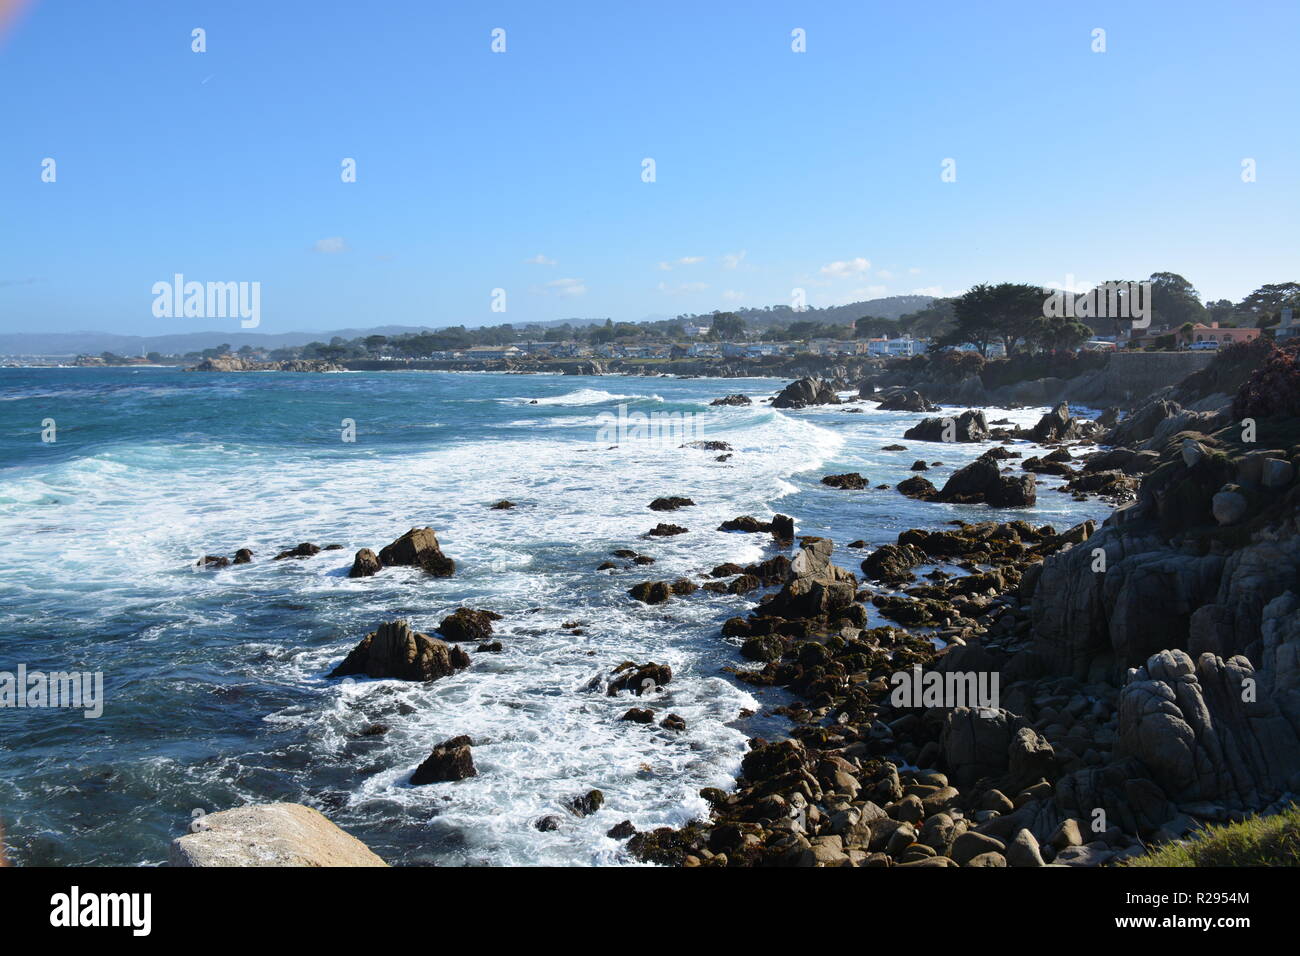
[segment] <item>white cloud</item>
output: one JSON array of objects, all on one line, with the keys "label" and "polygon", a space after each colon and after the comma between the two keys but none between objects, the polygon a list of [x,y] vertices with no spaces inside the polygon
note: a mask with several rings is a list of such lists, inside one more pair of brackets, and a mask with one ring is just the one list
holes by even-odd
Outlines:
[{"label": "white cloud", "polygon": [[722,256],[723,267],[726,269],[737,269],[747,255],[747,251],[743,250],[737,253],[729,253]]},{"label": "white cloud", "polygon": [[587,288],[583,280],[575,278],[563,278],[547,282],[545,288],[552,291],[557,295],[568,297],[575,297],[583,295],[587,292]]},{"label": "white cloud", "polygon": [[524,260],[526,264],[530,264],[546,266],[552,266],[556,265],[556,260],[550,258],[540,253],[535,256]]},{"label": "white cloud", "polygon": [[744,293],[736,290],[728,289],[723,292],[723,298],[729,301],[734,301],[736,302],[744,300]]},{"label": "white cloud", "polygon": [[675,266],[687,266],[702,263],[705,257],[701,256],[685,256],[677,259],[672,262],[662,261],[658,264],[658,268],[662,271],[669,271]]},{"label": "white cloud", "polygon": [[917,275],[921,274],[922,270],[917,267],[912,267],[908,269],[908,273],[912,275]]},{"label": "white cloud", "polygon": [[894,278],[894,274],[888,270],[882,270],[879,270],[877,274],[879,278],[886,280],[890,280]]},{"label": "white cloud", "polygon": [[313,251],[324,254],[336,254],[348,251],[348,247],[345,240],[341,237],[332,237],[318,240],[313,247]]},{"label": "white cloud", "polygon": [[870,261],[862,257],[858,257],[850,260],[838,260],[821,267],[820,274],[835,278],[847,278],[864,274],[869,271],[871,265]]}]

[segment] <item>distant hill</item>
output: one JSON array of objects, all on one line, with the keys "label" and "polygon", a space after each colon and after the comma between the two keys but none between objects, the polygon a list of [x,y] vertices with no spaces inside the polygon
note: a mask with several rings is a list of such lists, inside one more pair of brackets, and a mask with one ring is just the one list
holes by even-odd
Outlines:
[{"label": "distant hill", "polygon": [[[130,357],[156,351],[163,354],[183,354],[223,345],[237,349],[245,345],[269,350],[329,341],[336,336],[346,340],[373,334],[390,336],[437,331],[445,327],[386,325],[375,327],[277,333],[248,332],[239,329],[174,333],[151,336],[128,335],[91,331],[64,333],[0,333],[0,355],[19,356],[70,356],[108,352]],[[933,297],[921,295],[894,296],[820,309],[810,308],[796,314],[788,305],[735,310],[750,326],[761,328],[801,321],[849,325],[864,315],[896,320],[903,315],[923,309],[934,301]],[[605,318],[573,318],[516,325],[522,329],[534,328],[544,330],[564,325],[581,327],[605,323]],[[706,320],[708,316],[682,315],[678,319]],[[662,317],[650,316],[642,322],[664,321]]]},{"label": "distant hill", "polygon": [[[907,314],[922,310],[935,301],[934,297],[926,295],[897,295],[818,309],[810,307],[797,314],[789,305],[784,305],[732,310],[751,326],[764,327],[775,325],[787,325],[794,321],[810,321],[828,324],[839,324],[850,325],[860,318],[866,316],[896,320]],[[681,316],[680,318],[706,319],[706,316]]]}]

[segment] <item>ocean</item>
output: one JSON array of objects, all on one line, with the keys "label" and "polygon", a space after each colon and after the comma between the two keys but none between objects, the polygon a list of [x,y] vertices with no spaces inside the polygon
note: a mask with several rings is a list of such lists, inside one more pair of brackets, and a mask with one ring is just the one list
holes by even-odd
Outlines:
[{"label": "ocean", "polygon": [[[902,441],[919,414],[879,412],[873,403],[781,411],[757,403],[787,384],[782,380],[433,373],[192,373],[160,368],[0,369],[0,670],[102,672],[103,716],[66,708],[0,708],[0,815],[11,860],[21,865],[158,865],[197,813],[280,799],[312,804],[395,865],[583,865],[631,863],[607,829],[626,818],[642,830],[707,814],[699,789],[731,786],[750,735],[779,736],[787,724],[769,711],[785,697],[735,681],[739,640],[720,637],[720,623],[753,607],[757,597],[695,593],[652,608],[627,597],[633,583],[702,575],[721,562],[752,562],[775,554],[772,537],[715,531],[725,518],[791,514],[798,533],[833,537],[838,563],[855,571],[867,552],[844,547],[855,538],[880,546],[910,527],[935,528],[954,520],[1022,519],[1064,527],[1110,512],[1103,501],[1077,502],[1040,475],[1038,506],[1025,512],[918,502],[890,490],[838,491],[820,484],[822,475],[858,470],[874,485],[899,483],[916,459],[944,462],[926,474],[937,485],[988,447]],[[325,676],[361,638],[382,622],[402,618],[428,634],[458,606],[495,610],[503,653],[469,651],[472,667],[427,685]],[[458,569],[450,579],[398,567],[361,580],[346,577],[356,549],[382,547],[410,528],[430,525]],[[471,735],[477,777],[412,788],[409,775],[440,740]],[[589,688],[623,660],[670,664],[674,679],[649,701]],[[684,717],[686,733],[618,720],[633,704]],[[598,813],[579,819],[565,805],[594,787],[607,798]],[[195,570],[197,558],[253,550],[248,565]],[[301,542],[343,546],[306,559],[271,560]],[[646,505],[669,494],[692,497],[696,506],[661,514]],[[609,552],[626,547],[656,558],[652,566],[625,568]],[[1032,425],[1045,409],[992,410],[988,417]],[[711,399],[742,391],[757,402],[747,407],[710,407]],[[642,537],[660,521],[687,526],[686,535]],[[537,819],[559,816],[559,829],[539,833]],[[728,442],[730,452],[692,446],[698,440]],[[610,432],[621,413],[633,433]]]}]

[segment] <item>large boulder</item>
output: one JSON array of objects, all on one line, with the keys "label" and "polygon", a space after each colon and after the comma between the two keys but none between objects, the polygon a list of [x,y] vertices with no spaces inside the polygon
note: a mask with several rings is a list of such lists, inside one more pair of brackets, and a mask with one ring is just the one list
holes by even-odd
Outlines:
[{"label": "large boulder", "polygon": [[954,473],[934,499],[938,501],[956,503],[985,503],[995,507],[1032,507],[1036,501],[1036,483],[1033,475],[1002,475],[996,457],[985,455]]},{"label": "large boulder", "polygon": [[172,841],[169,854],[169,865],[177,867],[380,867],[388,865],[359,840],[338,827],[315,809],[292,803],[274,803],[221,811],[197,818],[195,831]]},{"label": "large boulder", "polygon": [[838,404],[839,399],[831,385],[823,380],[811,378],[802,378],[785,387],[773,401],[772,406],[776,408],[803,408],[815,405]]},{"label": "large boulder", "polygon": [[898,389],[885,395],[878,406],[880,411],[930,412],[939,410],[938,406],[930,402],[918,391],[910,389]]},{"label": "large boulder", "polygon": [[1092,667],[1100,670],[1098,676],[1115,676],[1127,666],[1136,666],[1160,649],[1185,644],[1193,611],[1214,600],[1225,559],[1221,554],[1196,555],[1170,549],[1150,527],[1113,525],[1103,528],[1082,546],[1066,547],[1045,559],[1032,595],[1031,618],[1035,650],[1053,670],[1083,679]]},{"label": "large boulder", "polygon": [[1049,412],[1043,415],[1031,431],[1030,437],[1034,442],[1042,444],[1072,441],[1092,437],[1100,432],[1100,427],[1088,420],[1071,417],[1067,402],[1060,402]]},{"label": "large boulder", "polygon": [[957,417],[927,418],[903,433],[903,437],[907,439],[936,442],[959,442],[966,443],[989,441],[990,433],[983,410],[967,410]]},{"label": "large boulder", "polygon": [[1120,694],[1118,754],[1136,757],[1151,771],[1152,778],[1177,802],[1214,801],[1255,808],[1288,788],[1290,779],[1300,770],[1300,737],[1276,695],[1268,694],[1250,661],[1240,655],[1227,660],[1208,653],[1195,662],[1182,650],[1164,650],[1152,656],[1143,667],[1135,669]]},{"label": "large boulder", "polygon": [[801,540],[801,549],[791,563],[789,575],[780,592],[759,609],[761,614],[791,618],[816,617],[825,616],[852,604],[855,596],[857,580],[852,573],[833,564],[831,560],[834,545],[830,538],[806,537]]},{"label": "large boulder", "polygon": [[436,577],[448,577],[454,573],[455,565],[453,560],[443,555],[435,531],[429,527],[411,529],[380,551],[378,557],[381,564],[386,567],[399,566],[418,566]]},{"label": "large boulder", "polygon": [[392,678],[415,681],[433,681],[469,666],[470,660],[465,652],[436,638],[414,631],[405,620],[382,623],[377,630],[367,635],[330,674],[331,678],[360,675],[376,678]]}]

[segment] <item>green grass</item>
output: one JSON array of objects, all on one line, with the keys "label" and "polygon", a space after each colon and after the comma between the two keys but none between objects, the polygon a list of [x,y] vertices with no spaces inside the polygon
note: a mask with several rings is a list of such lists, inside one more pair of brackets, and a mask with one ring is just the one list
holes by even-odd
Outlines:
[{"label": "green grass", "polygon": [[1149,854],[1129,860],[1123,865],[1143,867],[1232,867],[1255,866],[1300,866],[1300,808],[1293,805],[1287,810],[1271,816],[1255,816],[1239,823],[1208,827],[1195,833],[1186,845],[1169,844]]}]

